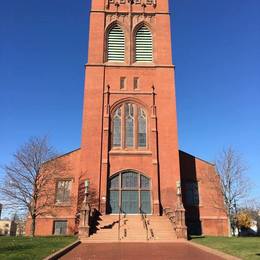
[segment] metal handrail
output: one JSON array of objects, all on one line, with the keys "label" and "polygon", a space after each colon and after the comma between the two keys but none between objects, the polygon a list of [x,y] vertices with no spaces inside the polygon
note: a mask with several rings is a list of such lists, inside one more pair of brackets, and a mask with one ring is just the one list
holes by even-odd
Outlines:
[{"label": "metal handrail", "polygon": [[122,212],[124,214],[123,218],[126,218],[126,214],[122,209],[120,206],[119,210],[118,225],[118,240],[121,240],[121,218]]},{"label": "metal handrail", "polygon": [[121,225],[121,206],[119,209],[118,225],[118,240],[121,240],[121,234],[120,236],[121,232],[120,233]]},{"label": "metal handrail", "polygon": [[144,213],[141,209],[140,207],[140,209],[141,216],[144,226],[144,227],[146,231],[146,239],[149,240],[149,231],[148,227],[147,218],[146,220],[147,216],[146,213]]}]

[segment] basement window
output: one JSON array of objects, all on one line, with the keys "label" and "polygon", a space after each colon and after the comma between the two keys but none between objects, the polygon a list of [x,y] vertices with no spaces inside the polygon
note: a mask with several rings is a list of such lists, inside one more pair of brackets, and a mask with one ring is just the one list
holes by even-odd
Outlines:
[{"label": "basement window", "polygon": [[56,235],[66,235],[67,233],[67,221],[54,221],[54,230],[53,234]]}]

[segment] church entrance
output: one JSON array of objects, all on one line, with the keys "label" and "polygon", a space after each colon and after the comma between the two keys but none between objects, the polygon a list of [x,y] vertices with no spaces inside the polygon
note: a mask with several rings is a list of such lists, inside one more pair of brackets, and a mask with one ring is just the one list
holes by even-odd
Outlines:
[{"label": "church entrance", "polygon": [[131,171],[126,171],[118,174],[109,179],[109,194],[108,213],[112,214],[116,214],[120,212],[128,214],[142,214],[140,213],[151,214],[151,200],[150,179],[141,174]]}]

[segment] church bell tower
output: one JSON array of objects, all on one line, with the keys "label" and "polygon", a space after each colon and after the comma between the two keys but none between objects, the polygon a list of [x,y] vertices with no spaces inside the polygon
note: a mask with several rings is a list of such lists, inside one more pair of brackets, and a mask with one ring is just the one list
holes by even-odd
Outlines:
[{"label": "church bell tower", "polygon": [[175,91],[174,66],[172,62],[172,53],[170,23],[168,0],[92,0],[90,16],[89,43],[88,62],[86,66],[86,71],[81,153],[81,170],[83,177],[89,179],[91,188],[95,191],[97,198],[96,208],[103,214],[116,214],[122,211],[128,214],[138,214],[143,213],[160,215],[165,208],[176,208],[177,198],[177,184],[180,178]]}]

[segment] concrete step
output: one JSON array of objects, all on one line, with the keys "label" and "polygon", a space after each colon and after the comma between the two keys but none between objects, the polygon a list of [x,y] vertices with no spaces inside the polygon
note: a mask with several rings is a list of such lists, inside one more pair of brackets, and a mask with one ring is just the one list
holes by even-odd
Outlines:
[{"label": "concrete step", "polygon": [[150,216],[149,219],[149,229],[152,229],[154,236],[154,240],[159,241],[165,241],[170,240],[168,241],[173,241],[177,240],[177,238],[175,232],[171,223],[167,217],[163,216]]},{"label": "concrete step", "polygon": [[[139,216],[128,216],[125,218],[121,218],[120,225],[120,235],[121,241],[127,241],[125,242],[136,241],[147,241],[147,232],[144,225],[142,217],[138,215]],[[118,241],[118,231],[119,225],[118,220],[118,216],[105,215],[100,217],[102,218],[97,222],[99,223],[97,232],[92,235],[85,241]],[[164,216],[148,216],[147,220],[149,224],[148,228],[152,230],[154,234],[154,238],[151,238],[151,241],[176,241],[176,236],[173,227],[169,220]],[[126,231],[127,237],[124,237],[125,233],[125,229]],[[149,234],[150,237],[150,231]]]}]

